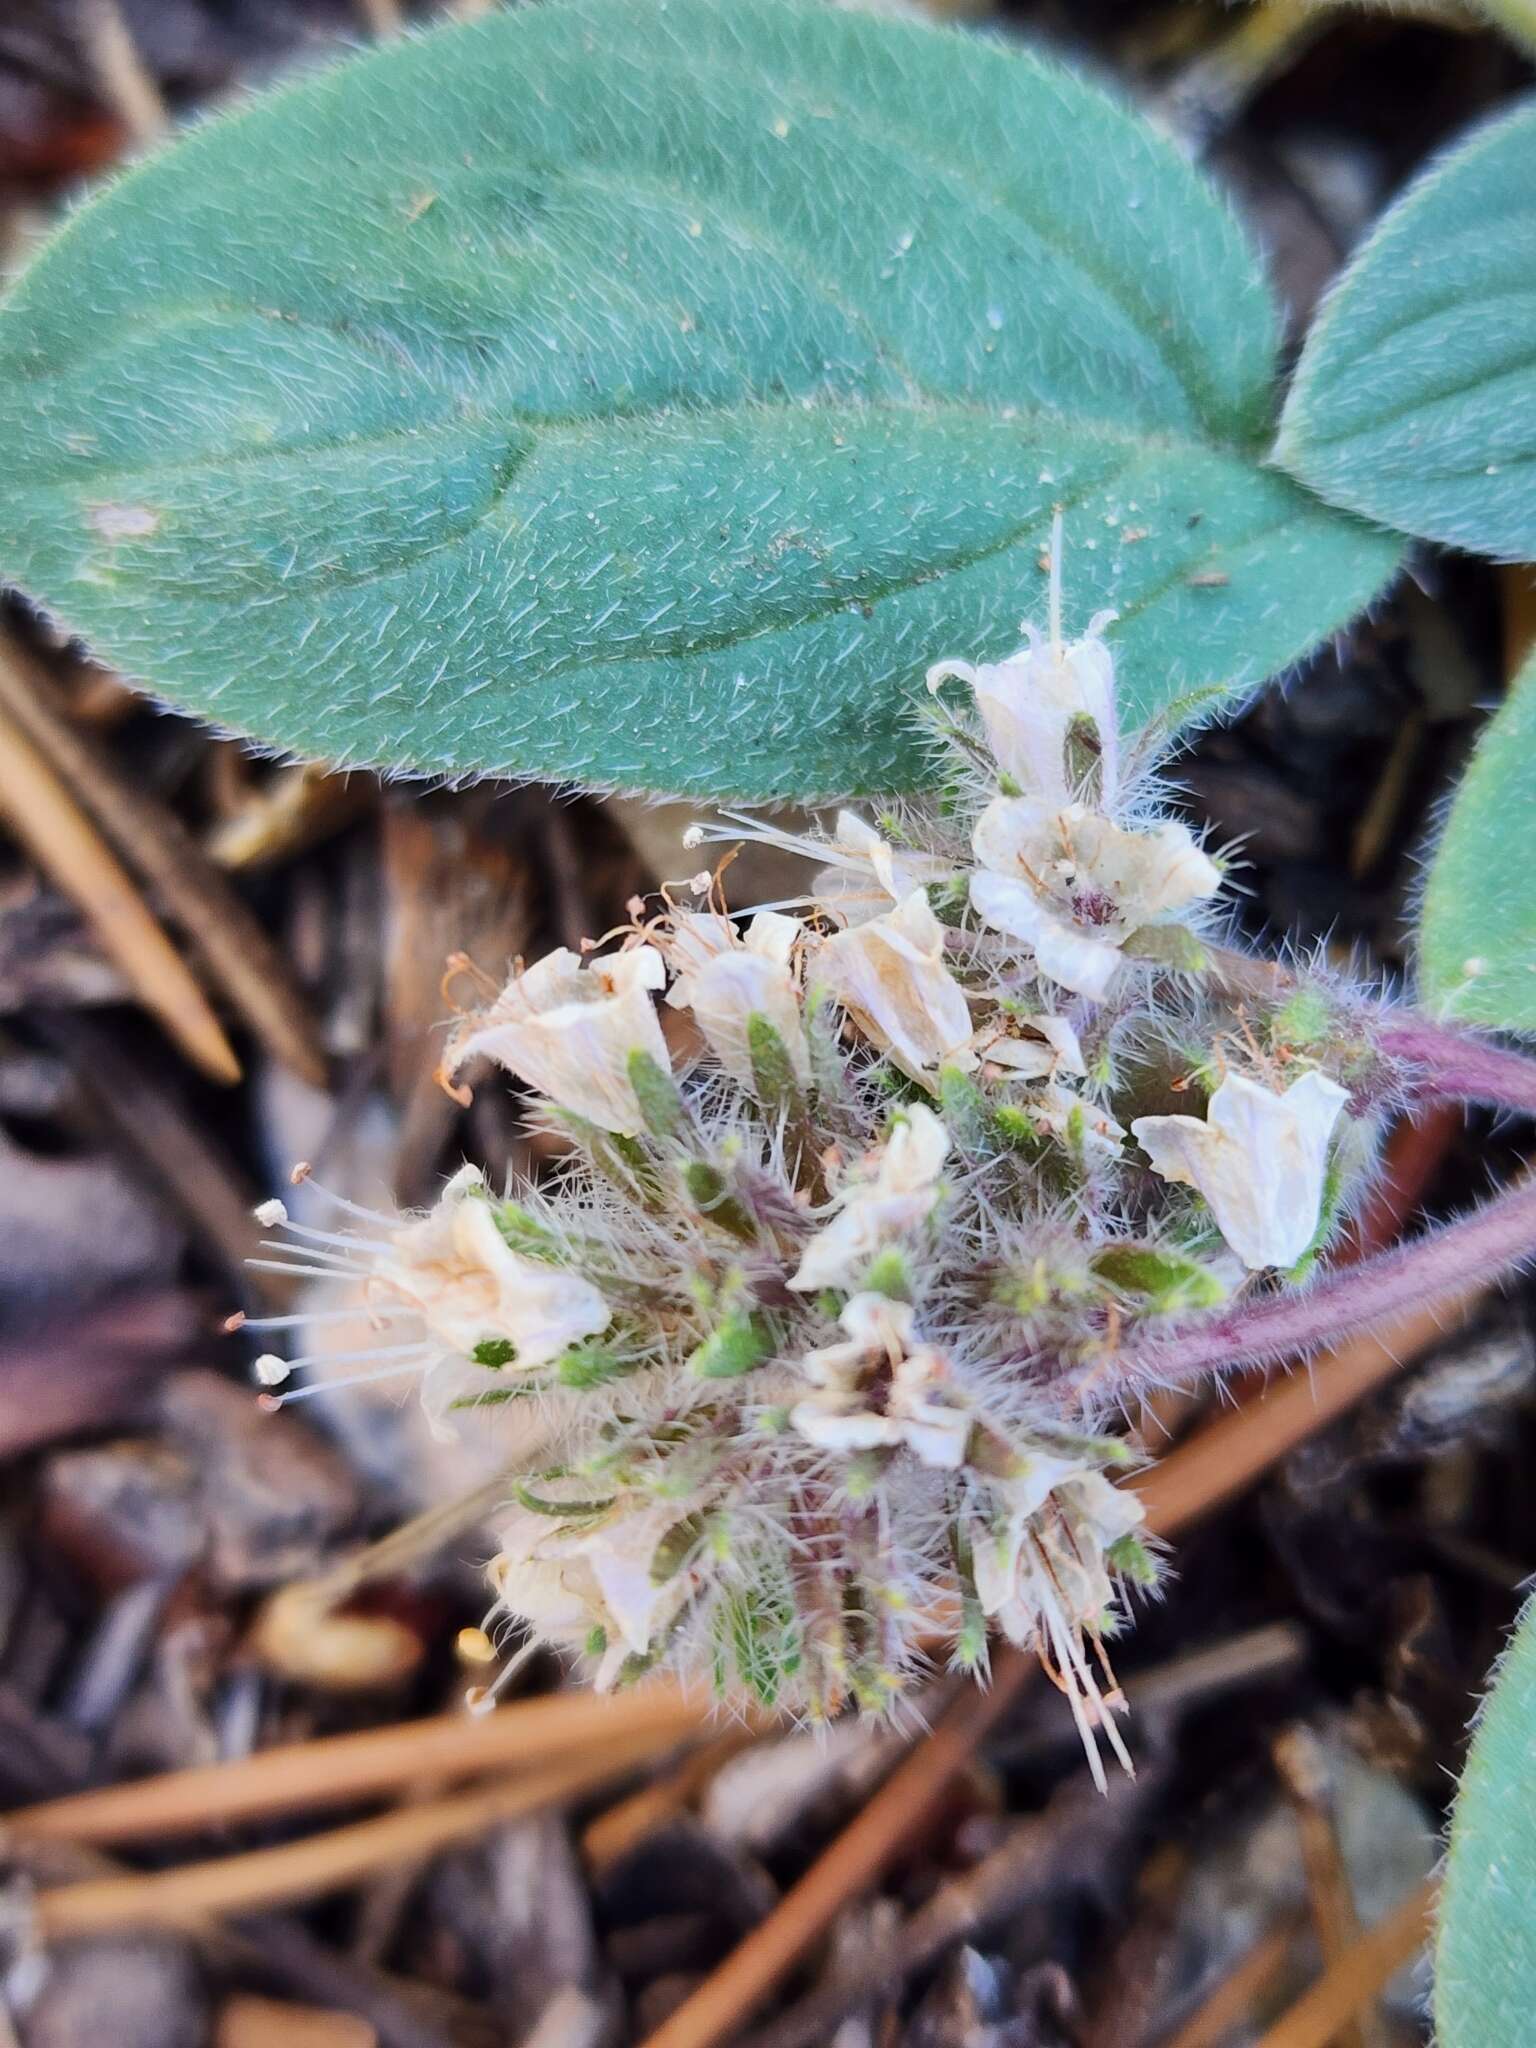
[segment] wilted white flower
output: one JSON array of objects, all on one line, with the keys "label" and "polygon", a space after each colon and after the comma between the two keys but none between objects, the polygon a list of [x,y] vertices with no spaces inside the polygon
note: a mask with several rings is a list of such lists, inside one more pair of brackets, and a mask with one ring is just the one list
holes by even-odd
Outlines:
[{"label": "wilted white flower", "polygon": [[1015,1477],[992,1482],[993,1512],[968,1523],[973,1579],[981,1610],[1018,1646],[1035,1648],[1058,1675],[1069,1700],[1093,1775],[1102,1790],[1104,1778],[1095,1738],[1100,1729],[1128,1771],[1131,1762],[1110,1716],[1121,1701],[1114,1689],[1107,1700],[1083,1645],[1083,1633],[1101,1620],[1113,1596],[1106,1555],[1116,1543],[1139,1528],[1145,1513],[1133,1491],[1113,1485],[1087,1460],[1036,1453],[1022,1459]]},{"label": "wilted white flower", "polygon": [[950,871],[946,863],[927,855],[895,847],[856,813],[843,809],[837,814],[833,839],[814,848],[828,862],[812,880],[812,894],[818,903],[854,925],[885,912],[931,881],[943,880]]},{"label": "wilted white flower", "polygon": [[665,998],[671,1006],[690,1009],[707,1044],[726,1071],[746,1090],[753,1091],[755,1078],[749,1040],[749,1019],[758,1014],[770,1024],[783,1045],[795,1076],[803,1088],[810,1080],[810,1061],[793,961],[795,946],[807,940],[806,928],[796,919],[771,911],[759,912],[741,937],[728,917],[716,914],[680,911],[673,914],[670,937],[662,942],[676,977]]},{"label": "wilted white flower", "polygon": [[912,1078],[931,1087],[940,1064],[949,1063],[965,1068],[976,1064],[969,1044],[972,1028],[967,998],[944,961],[944,930],[921,890],[915,890],[892,911],[825,939],[817,957],[817,971],[823,986],[844,1006],[861,1030]]},{"label": "wilted white flower", "polygon": [[1041,973],[1076,992],[1103,1001],[1121,958],[1120,946],[1133,932],[1177,914],[1218,890],[1221,875],[1184,826],[1170,820],[1147,828],[1122,827],[1081,803],[1057,809],[1035,798],[997,798],[987,805],[973,829],[973,848],[982,868],[970,878],[971,905],[988,925],[1031,946]]},{"label": "wilted white flower", "polygon": [[1107,1161],[1118,1157],[1127,1132],[1106,1110],[1070,1090],[1053,1083],[1016,1105],[1033,1121],[1038,1132],[1073,1150],[1079,1146],[1088,1158]]},{"label": "wilted white flower", "polygon": [[980,1040],[977,1048],[981,1058],[990,1065],[1003,1067],[1022,1080],[1048,1079],[1063,1071],[1078,1076],[1086,1075],[1086,1068],[1078,1035],[1067,1018],[1050,1014],[1004,1016],[997,1021],[995,1034]]},{"label": "wilted white flower", "polygon": [[[1002,663],[977,665],[955,660],[941,662],[927,671],[930,690],[955,677],[971,686],[994,760],[1018,791],[1058,808],[1077,800],[1090,780],[1096,800],[1107,805],[1112,800],[1118,775],[1113,660],[1100,635],[1115,614],[1106,611],[1094,617],[1084,638],[1067,646],[1026,623],[1027,644]],[[1095,773],[1090,779],[1083,771],[1090,764]]]},{"label": "wilted white flower", "polygon": [[511,978],[489,1009],[464,1019],[451,1037],[445,1068],[450,1078],[481,1053],[498,1061],[538,1093],[607,1131],[633,1137],[645,1126],[629,1073],[631,1054],[642,1051],[665,1071],[671,1065],[651,995],[664,984],[667,970],[657,949],[643,945],[583,963],[575,952],[560,948]]},{"label": "wilted white flower", "polygon": [[567,1267],[525,1257],[506,1244],[477,1170],[468,1167],[453,1178],[432,1210],[391,1233],[390,1248],[376,1260],[373,1283],[414,1310],[431,1338],[445,1350],[468,1358],[488,1339],[512,1344],[515,1367],[531,1368],[547,1364],[586,1338],[602,1333],[612,1316],[601,1294],[589,1281]]},{"label": "wilted white flower", "polygon": [[[257,1217],[286,1235],[264,1242],[284,1257],[260,1263],[289,1276],[346,1284],[352,1299],[324,1310],[238,1321],[251,1330],[345,1329],[348,1341],[338,1350],[323,1338],[319,1349],[287,1359],[267,1352],[254,1361],[254,1376],[264,1388],[281,1387],[295,1371],[322,1369],[328,1376],[266,1399],[279,1403],[306,1398],[330,1385],[371,1383],[409,1373],[422,1378],[422,1404],[435,1436],[448,1436],[442,1421],[451,1410],[472,1405],[494,1385],[487,1365],[526,1371],[548,1364],[608,1327],[612,1312],[598,1287],[569,1265],[523,1255],[507,1242],[478,1168],[466,1166],[448,1182],[432,1210],[409,1218],[370,1209],[322,1189],[329,1203],[357,1221],[347,1230],[324,1229],[293,1220],[279,1201],[263,1204]],[[486,1344],[498,1347],[494,1362],[475,1356]],[[344,1379],[328,1377],[340,1366],[359,1366]]]},{"label": "wilted white flower", "polygon": [[865,1169],[841,1190],[839,1213],[809,1240],[789,1287],[804,1292],[850,1287],[882,1248],[919,1225],[931,1214],[940,1191],[939,1177],[950,1148],[948,1131],[933,1111],[918,1103],[898,1113],[890,1137],[865,1161]]},{"label": "wilted white flower", "polygon": [[1227,1243],[1250,1270],[1296,1265],[1318,1232],[1330,1138],[1348,1093],[1320,1070],[1301,1075],[1281,1095],[1239,1074],[1229,1074],[1211,1096],[1204,1119],[1185,1115],[1145,1116],[1133,1121],[1132,1132],[1148,1154],[1154,1171],[1169,1181],[1194,1185],[1207,1202]]},{"label": "wilted white flower", "polygon": [[631,1655],[647,1656],[698,1585],[697,1573],[684,1568],[670,1574],[652,1575],[657,1552],[664,1538],[688,1513],[687,1506],[621,1498],[592,1516],[567,1520],[520,1506],[510,1511],[498,1528],[499,1550],[490,1572],[508,1613],[523,1618],[542,1637],[580,1651],[601,1642],[597,1689],[610,1690]]},{"label": "wilted white flower", "polygon": [[1057,512],[1051,534],[1048,633],[1025,621],[1026,644],[1001,664],[977,664],[949,659],[932,666],[926,677],[931,691],[952,677],[971,686],[995,761],[1020,794],[1037,797],[1053,808],[1068,805],[1088,793],[1106,810],[1116,794],[1118,741],[1113,658],[1101,635],[1117,614],[1107,610],[1094,615],[1083,638],[1064,644],[1062,630],[1063,520]]},{"label": "wilted white flower", "polygon": [[800,1362],[801,1371],[820,1388],[793,1406],[790,1423],[805,1439],[824,1451],[842,1452],[906,1446],[927,1466],[957,1470],[964,1460],[972,1419],[949,1383],[944,1355],[932,1346],[912,1343],[914,1316],[911,1306],[871,1292],[852,1296],[839,1317],[849,1341],[806,1353]]}]

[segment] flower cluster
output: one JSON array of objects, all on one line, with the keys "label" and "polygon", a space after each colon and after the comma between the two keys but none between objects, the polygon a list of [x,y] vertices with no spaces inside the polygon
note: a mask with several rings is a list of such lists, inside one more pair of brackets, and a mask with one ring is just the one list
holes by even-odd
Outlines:
[{"label": "flower cluster", "polygon": [[[1149,762],[1123,758],[1104,618],[1066,642],[1054,568],[1050,625],[1004,663],[934,667],[932,800],[793,838],[747,817],[693,832],[690,842],[757,835],[807,856],[805,899],[738,921],[708,874],[646,906],[608,948],[520,963],[495,1001],[456,1022],[443,1065],[448,1086],[498,1066],[517,1078],[565,1149],[544,1182],[503,1194],[466,1168],[425,1217],[356,1217],[356,1231],[301,1233],[293,1257],[359,1274],[396,1368],[421,1371],[433,1415],[470,1420],[485,1403],[526,1403],[553,1455],[522,1479],[502,1522],[493,1582],[506,1616],[590,1660],[604,1686],[663,1664],[707,1673],[721,1691],[828,1715],[846,1701],[887,1712],[935,1654],[980,1670],[993,1632],[1036,1650],[1068,1692],[1096,1765],[1095,1731],[1119,1750],[1106,1650],[1124,1583],[1155,1578],[1136,1495],[1111,1477],[1131,1456],[1113,1408],[1114,1359],[1138,1331],[1296,1277],[1339,1220],[1352,1152],[1346,1089],[1331,1077],[1327,1003],[1237,998],[1213,963],[1211,928],[1222,870],[1162,804]],[[287,1367],[267,1357],[257,1372],[275,1386]]]}]

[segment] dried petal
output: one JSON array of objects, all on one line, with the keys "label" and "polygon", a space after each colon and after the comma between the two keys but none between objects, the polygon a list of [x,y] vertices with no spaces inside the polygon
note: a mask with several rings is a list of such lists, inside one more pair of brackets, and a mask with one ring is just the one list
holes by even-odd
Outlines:
[{"label": "dried petal", "polygon": [[895,910],[826,939],[818,956],[817,970],[827,991],[841,1003],[862,1031],[912,1078],[932,1088],[938,1067],[946,1062],[968,1068],[976,1063],[970,1047],[971,1019],[965,994],[944,962],[944,931],[921,890],[914,890]]},{"label": "dried petal", "polygon": [[657,949],[643,945],[582,964],[578,955],[563,947],[510,979],[495,1004],[461,1022],[451,1038],[445,1066],[451,1077],[476,1055],[490,1056],[557,1105],[612,1133],[633,1137],[645,1127],[630,1076],[630,1055],[641,1050],[665,1070],[671,1063],[651,996],[665,981],[665,964]]}]

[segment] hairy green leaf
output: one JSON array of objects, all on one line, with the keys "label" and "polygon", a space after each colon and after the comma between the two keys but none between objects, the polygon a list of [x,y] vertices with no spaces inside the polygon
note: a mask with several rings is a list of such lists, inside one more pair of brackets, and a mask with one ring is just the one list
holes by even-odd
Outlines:
[{"label": "hairy green leaf", "polygon": [[1455,1804],[1441,1900],[1435,1966],[1435,2025],[1440,2048],[1528,2048],[1536,2004],[1536,1918],[1530,1907],[1536,1890],[1536,1605],[1528,1605],[1486,1702]]},{"label": "hairy green leaf", "polygon": [[0,563],[106,657],[176,702],[265,741],[336,759],[447,773],[494,771],[745,799],[869,790],[915,781],[924,762],[903,711],[933,659],[1004,654],[1043,599],[1039,558],[1054,504],[1067,508],[1069,625],[1111,605],[1131,719],[1211,685],[1256,685],[1365,603],[1393,566],[1396,547],[1255,466],[1272,402],[1274,319],[1254,261],[1224,204],[1147,124],[1060,68],[974,38],[791,0],[562,0],[399,42],[210,122],[80,212],[25,275],[0,321]]},{"label": "hairy green leaf", "polygon": [[1421,994],[1429,1008],[1468,1024],[1536,1031],[1536,659],[1533,655],[1513,684],[1510,696],[1483,733],[1455,799],[1430,871],[1423,901],[1420,943]]},{"label": "hairy green leaf", "polygon": [[1329,501],[1402,530],[1505,559],[1526,559],[1536,552],[1536,103],[1528,103],[1482,130],[1423,175],[1385,217],[1346,270],[1308,336],[1283,418],[1275,458]]}]

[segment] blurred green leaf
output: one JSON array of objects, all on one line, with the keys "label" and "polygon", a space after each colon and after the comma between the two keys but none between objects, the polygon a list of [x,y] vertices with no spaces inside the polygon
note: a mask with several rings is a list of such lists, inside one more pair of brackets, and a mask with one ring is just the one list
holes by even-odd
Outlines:
[{"label": "blurred green leaf", "polygon": [[1483,733],[1455,796],[1446,826],[1432,862],[1423,899],[1420,947],[1421,996],[1428,1008],[1461,1022],[1504,1029],[1536,1030],[1536,658],[1532,656],[1513,683],[1509,697]]},{"label": "blurred green leaf", "polygon": [[1424,174],[1388,213],[1347,268],[1307,338],[1282,421],[1275,459],[1331,502],[1404,531],[1513,561],[1536,555],[1536,103],[1528,102],[1475,134]]},{"label": "blurred green leaf", "polygon": [[1536,1895],[1536,1603],[1527,1606],[1486,1701],[1454,1807],[1441,1899],[1435,1966],[1434,2017],[1439,2048],[1528,2048],[1536,2029],[1536,1918],[1531,1905]]}]

